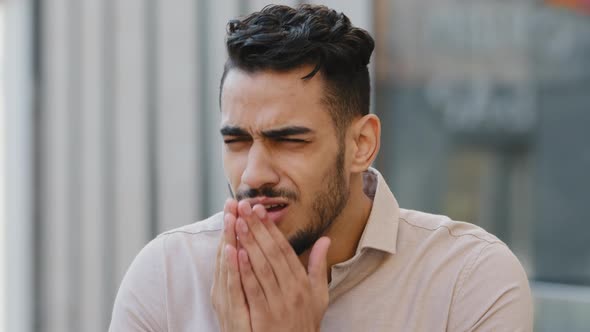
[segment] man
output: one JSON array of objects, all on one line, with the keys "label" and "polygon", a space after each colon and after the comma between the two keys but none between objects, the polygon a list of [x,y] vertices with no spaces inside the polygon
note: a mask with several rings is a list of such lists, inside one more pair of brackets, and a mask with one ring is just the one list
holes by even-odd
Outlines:
[{"label": "man", "polygon": [[228,57],[220,87],[221,131],[224,141],[224,168],[232,193],[223,211],[203,221],[161,234],[144,248],[132,264],[121,285],[113,311],[110,331],[375,331],[532,331],[531,297],[526,275],[516,258],[501,241],[474,225],[453,221],[446,217],[401,209],[381,175],[371,167],[380,147],[380,120],[369,112],[369,77],[367,66],[375,43],[366,31],[352,26],[347,17],[322,6],[303,5],[295,9],[283,6],[269,6],[243,19],[229,21],[227,41]]}]

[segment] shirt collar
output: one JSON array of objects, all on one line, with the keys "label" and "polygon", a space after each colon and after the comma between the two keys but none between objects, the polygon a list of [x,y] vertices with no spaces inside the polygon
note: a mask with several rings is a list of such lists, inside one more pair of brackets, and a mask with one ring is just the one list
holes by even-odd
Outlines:
[{"label": "shirt collar", "polygon": [[393,254],[396,254],[396,246],[399,220],[399,206],[393,194],[381,174],[375,168],[369,168],[363,175],[364,193],[374,200],[371,211],[364,230],[358,245],[356,253],[363,251],[367,248],[378,250]]}]

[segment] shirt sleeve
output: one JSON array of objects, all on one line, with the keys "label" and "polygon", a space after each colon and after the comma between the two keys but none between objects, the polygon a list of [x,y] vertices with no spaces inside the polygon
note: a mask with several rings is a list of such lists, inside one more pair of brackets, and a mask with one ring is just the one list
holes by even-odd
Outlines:
[{"label": "shirt sleeve", "polygon": [[448,324],[448,331],[513,331],[528,332],[533,330],[533,309],[531,292],[526,274],[518,260],[505,244],[500,242],[488,244],[476,253],[463,269],[457,284]]},{"label": "shirt sleeve", "polygon": [[144,247],[133,261],[125,275],[121,284],[115,300],[109,332],[155,332],[166,331],[166,325],[165,282],[162,238],[156,238]]}]

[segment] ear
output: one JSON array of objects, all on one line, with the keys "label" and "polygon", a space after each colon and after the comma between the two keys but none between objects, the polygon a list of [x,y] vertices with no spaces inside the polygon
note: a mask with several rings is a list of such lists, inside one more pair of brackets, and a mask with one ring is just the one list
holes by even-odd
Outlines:
[{"label": "ear", "polygon": [[379,118],[373,114],[368,114],[354,121],[352,133],[354,142],[353,146],[354,150],[352,155],[351,166],[351,172],[363,172],[370,166],[376,157],[380,147],[380,136],[381,128]]}]

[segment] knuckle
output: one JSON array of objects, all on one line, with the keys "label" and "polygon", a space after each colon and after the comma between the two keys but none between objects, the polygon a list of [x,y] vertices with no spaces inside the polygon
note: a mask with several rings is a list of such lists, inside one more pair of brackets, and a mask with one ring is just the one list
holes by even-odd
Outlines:
[{"label": "knuckle", "polygon": [[288,254],[293,250],[292,248],[288,243],[287,241],[280,241],[278,245],[282,253],[283,252],[284,254]]},{"label": "knuckle", "polygon": [[296,292],[295,292],[291,298],[291,304],[295,307],[302,307],[305,303],[305,299],[302,293],[303,292],[298,291]]}]

